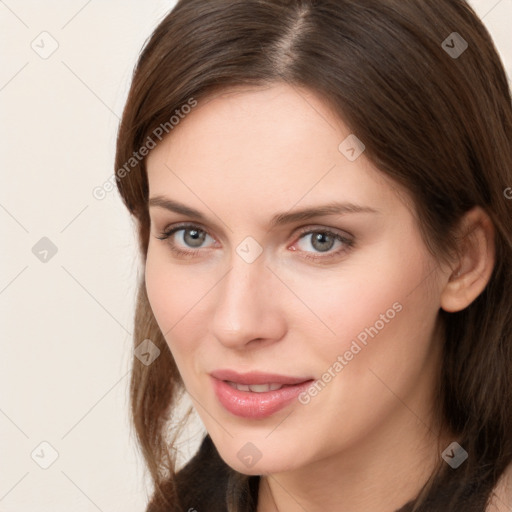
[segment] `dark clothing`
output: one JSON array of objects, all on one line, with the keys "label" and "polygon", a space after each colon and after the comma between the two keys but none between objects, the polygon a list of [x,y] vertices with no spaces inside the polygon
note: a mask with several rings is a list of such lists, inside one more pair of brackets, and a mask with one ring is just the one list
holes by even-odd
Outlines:
[{"label": "dark clothing", "polygon": [[[247,477],[235,471],[223,461],[209,435],[206,435],[201,444],[198,451],[194,456],[176,475],[177,487],[181,506],[184,512],[227,512],[227,505],[230,498],[232,502],[240,504],[240,512],[256,512],[257,501],[258,497],[259,476],[250,476],[246,485],[236,485],[241,479],[245,480]],[[233,495],[228,494],[230,487]]]},{"label": "dark clothing", "polygon": [[185,512],[192,508],[200,512],[227,512],[226,495],[229,476],[233,471],[220,457],[209,435],[207,435],[202,442],[198,451],[176,475],[178,491],[183,510]]}]

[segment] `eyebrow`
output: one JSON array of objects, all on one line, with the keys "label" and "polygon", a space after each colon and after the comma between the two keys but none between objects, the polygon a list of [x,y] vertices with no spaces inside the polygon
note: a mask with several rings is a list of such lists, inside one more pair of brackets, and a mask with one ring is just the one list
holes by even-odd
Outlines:
[{"label": "eyebrow", "polygon": [[[294,211],[277,214],[272,217],[270,221],[270,227],[273,228],[278,226],[311,219],[311,218],[329,215],[339,215],[353,213],[381,213],[377,209],[348,202],[331,202],[326,204]],[[208,221],[207,217],[199,211],[166,197],[158,195],[149,199],[148,204],[149,207],[158,207],[203,221]]]}]

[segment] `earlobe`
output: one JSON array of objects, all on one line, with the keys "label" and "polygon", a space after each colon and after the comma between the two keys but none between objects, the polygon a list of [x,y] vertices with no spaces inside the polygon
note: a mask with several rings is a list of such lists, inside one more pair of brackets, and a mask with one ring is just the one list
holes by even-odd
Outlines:
[{"label": "earlobe", "polygon": [[457,266],[448,278],[441,295],[441,308],[448,312],[454,312],[461,311],[469,305],[480,295],[487,285],[492,274],[495,262],[494,225],[485,211],[480,207],[475,207],[462,218],[459,237],[459,250],[460,258]]}]

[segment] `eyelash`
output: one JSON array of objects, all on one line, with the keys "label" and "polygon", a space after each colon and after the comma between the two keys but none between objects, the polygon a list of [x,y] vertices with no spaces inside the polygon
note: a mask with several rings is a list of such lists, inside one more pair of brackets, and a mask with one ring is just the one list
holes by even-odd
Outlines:
[{"label": "eyelash", "polygon": [[[332,253],[325,253],[329,256],[313,256],[308,252],[302,257],[316,262],[330,260],[350,250],[354,245],[354,240],[345,237],[328,229],[318,228],[320,229],[303,228],[299,233],[299,239],[308,234],[326,234],[333,237],[344,244],[344,247]],[[164,231],[160,236],[156,236],[157,239],[165,241],[178,231],[187,230],[187,229],[199,231],[206,234],[212,238],[208,231],[195,224],[181,224]],[[186,250],[180,249],[173,243],[169,241],[171,251],[179,256],[188,257],[194,257],[203,249]]]}]

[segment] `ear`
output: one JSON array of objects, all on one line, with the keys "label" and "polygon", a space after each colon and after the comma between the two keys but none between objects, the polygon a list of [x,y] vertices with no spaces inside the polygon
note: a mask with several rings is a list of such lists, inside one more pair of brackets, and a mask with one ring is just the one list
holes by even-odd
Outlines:
[{"label": "ear", "polygon": [[441,308],[448,312],[454,312],[461,311],[474,301],[482,292],[488,283],[495,264],[494,225],[485,211],[480,207],[475,207],[466,213],[460,224],[459,239],[459,258],[455,269],[449,277],[441,294]]}]

